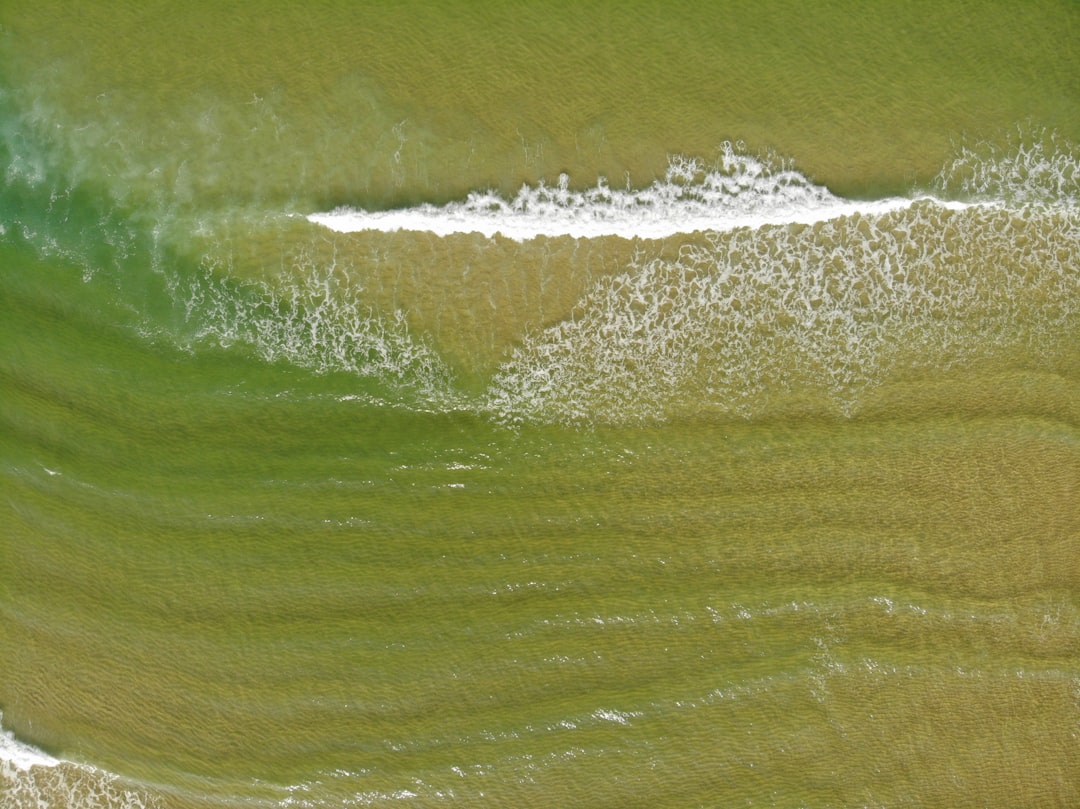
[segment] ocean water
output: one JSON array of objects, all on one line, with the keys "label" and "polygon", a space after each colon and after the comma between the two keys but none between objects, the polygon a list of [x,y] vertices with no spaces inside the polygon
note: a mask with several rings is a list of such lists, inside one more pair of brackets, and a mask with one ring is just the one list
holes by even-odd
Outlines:
[{"label": "ocean water", "polygon": [[192,809],[391,806],[624,807],[1077,806],[1080,796],[1080,13],[1072,2],[910,4],[884,13],[860,3],[370,3],[7,3],[0,12],[0,807]]}]

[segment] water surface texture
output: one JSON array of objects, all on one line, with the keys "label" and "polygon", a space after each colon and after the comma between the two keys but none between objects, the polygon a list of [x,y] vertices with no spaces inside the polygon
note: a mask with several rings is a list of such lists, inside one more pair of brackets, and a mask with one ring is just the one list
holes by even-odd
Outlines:
[{"label": "water surface texture", "polygon": [[827,3],[96,3],[6,0],[0,19],[0,801],[14,809],[283,809],[287,807],[932,807],[1080,806],[1080,7],[1071,2]]}]

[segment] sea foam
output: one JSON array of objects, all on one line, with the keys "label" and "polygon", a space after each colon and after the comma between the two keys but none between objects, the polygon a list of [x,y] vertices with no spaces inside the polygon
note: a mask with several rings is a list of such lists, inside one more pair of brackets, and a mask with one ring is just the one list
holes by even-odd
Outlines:
[{"label": "sea foam", "polygon": [[61,762],[38,749],[17,739],[11,731],[3,730],[0,733],[0,762],[4,762],[16,770],[26,771],[33,767],[57,767]]},{"label": "sea foam", "polygon": [[279,279],[238,282],[230,278],[228,270],[214,266],[208,258],[201,273],[189,277],[173,290],[186,308],[188,320],[196,325],[195,340],[207,340],[226,346],[236,343],[246,344],[267,362],[285,361],[320,373],[343,372],[378,380],[385,386],[424,403],[450,404],[453,373],[428,342],[411,334],[404,311],[379,314],[361,296],[362,290],[342,281],[333,269],[297,260],[293,273]]},{"label": "sea foam", "polygon": [[0,729],[0,804],[6,809],[37,809],[62,806],[68,809],[152,809],[159,804],[154,798],[139,790],[124,786],[118,776],[93,766],[58,759],[39,749],[16,738],[11,731]]},{"label": "sea foam", "polygon": [[1018,126],[1005,140],[1004,145],[985,141],[959,145],[953,157],[940,171],[933,183],[935,193],[978,201],[990,201],[1016,206],[1075,208],[1080,204],[1080,148],[1052,131]]},{"label": "sea foam", "polygon": [[[896,370],[922,368],[936,373],[999,352],[1025,351],[1036,363],[1052,356],[1080,316],[1075,272],[1080,148],[1050,135],[1020,131],[1007,146],[962,146],[927,191],[865,202],[842,199],[773,156],[747,154],[741,145],[724,143],[715,163],[673,156],[664,177],[645,189],[614,189],[602,180],[592,190],[573,190],[565,175],[554,185],[525,186],[511,201],[490,192],[475,192],[462,202],[379,212],[342,210],[307,218],[340,231],[428,231],[435,255],[439,236],[470,233],[497,234],[523,242],[536,237],[656,237],[698,233],[678,250],[651,258],[648,246],[622,271],[594,275],[571,311],[525,330],[508,349],[476,406],[503,421],[640,422],[696,414],[749,417],[773,411],[787,398],[843,415],[854,415],[869,392]],[[385,352],[388,362],[364,370],[410,378],[414,369],[396,360],[424,342],[425,334],[407,335],[401,320],[399,332],[410,350]],[[324,351],[301,362],[314,367],[341,366],[343,353]],[[311,327],[310,306],[296,307],[298,327]],[[318,329],[314,346],[337,345]],[[350,327],[348,344],[368,345]],[[268,306],[277,324],[284,309]],[[384,357],[382,350],[360,354]]]},{"label": "sea foam", "polygon": [[[520,242],[541,236],[587,238],[610,236],[653,239],[700,231],[724,231],[742,227],[756,228],[771,224],[809,224],[855,213],[874,215],[904,208],[913,203],[910,198],[898,197],[872,201],[852,201],[837,196],[784,163],[767,156],[751,156],[740,145],[723,143],[717,161],[711,166],[696,158],[671,157],[665,176],[644,189],[614,188],[601,178],[593,189],[571,190],[569,175],[561,174],[556,185],[523,186],[511,201],[493,192],[472,192],[465,200],[441,206],[425,204],[410,208],[382,211],[343,208],[307,216],[308,220],[339,232],[376,231],[425,231],[441,236],[462,233],[498,234]],[[966,207],[964,202],[941,203],[956,208]]]},{"label": "sea foam", "polygon": [[1051,352],[1080,316],[1080,283],[1075,274],[1080,222],[1075,216],[1046,212],[1017,217],[1011,210],[982,208],[954,211],[927,201],[886,215],[841,217],[812,227],[775,227],[710,234],[705,244],[685,244],[678,259],[653,258],[596,283],[570,318],[525,336],[493,376],[485,409],[504,420],[634,423],[697,415],[759,417],[788,398],[839,415],[854,415],[867,395],[895,369],[920,368],[942,371],[979,357],[1021,348],[1035,361]]}]

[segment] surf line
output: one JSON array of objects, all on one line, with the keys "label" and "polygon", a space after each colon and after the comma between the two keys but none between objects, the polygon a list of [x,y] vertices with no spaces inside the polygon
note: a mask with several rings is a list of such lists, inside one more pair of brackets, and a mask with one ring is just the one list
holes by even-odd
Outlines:
[{"label": "surf line", "polygon": [[757,228],[767,225],[799,224],[806,225],[855,214],[874,216],[905,209],[922,200],[953,210],[980,204],[941,200],[930,196],[898,197],[867,201],[846,200],[792,172],[796,179],[771,177],[733,183],[708,182],[688,186],[661,181],[644,190],[612,190],[602,183],[586,191],[571,191],[563,175],[558,186],[525,186],[512,201],[491,192],[472,192],[465,200],[440,206],[428,204],[394,210],[372,211],[345,207],[306,215],[307,220],[338,232],[380,231],[389,233],[399,231],[429,232],[438,236],[478,233],[490,238],[497,234],[519,242],[541,237],[595,238],[608,236],[655,239],[699,231],[727,231],[742,227]]}]

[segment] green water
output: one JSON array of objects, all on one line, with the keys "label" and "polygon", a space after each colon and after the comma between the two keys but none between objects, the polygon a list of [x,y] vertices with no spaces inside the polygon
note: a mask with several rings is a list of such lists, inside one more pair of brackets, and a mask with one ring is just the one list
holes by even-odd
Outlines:
[{"label": "green water", "polygon": [[[1080,13],[1072,3],[915,3],[886,11],[861,4],[286,4],[13,3],[0,8],[0,716],[0,804],[13,807],[664,806],[1072,806],[1080,802],[1080,95]],[[989,206],[952,209],[924,200],[887,213],[646,239],[331,232],[298,216],[344,204],[370,209],[450,202],[492,188],[505,195],[567,172],[572,186],[648,187],[679,154],[711,165],[730,140],[778,179],[783,165],[847,198],[921,194]]]}]

